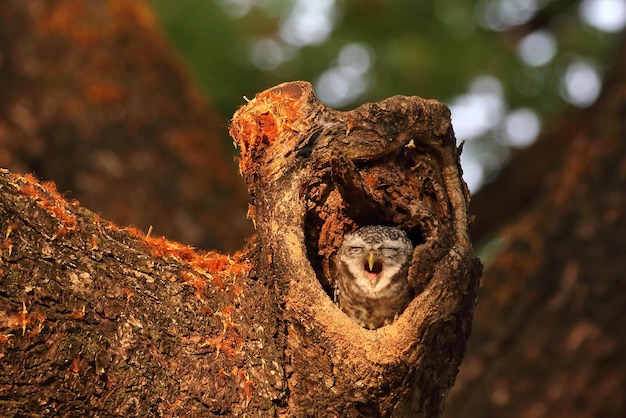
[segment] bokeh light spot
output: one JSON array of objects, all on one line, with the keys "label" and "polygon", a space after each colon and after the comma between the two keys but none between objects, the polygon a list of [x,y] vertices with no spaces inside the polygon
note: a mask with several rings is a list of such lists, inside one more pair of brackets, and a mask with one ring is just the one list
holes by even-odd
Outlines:
[{"label": "bokeh light spot", "polygon": [[562,81],[561,95],[566,101],[579,107],[586,107],[592,104],[596,100],[600,93],[601,87],[601,81],[600,76],[596,68],[589,62],[581,58],[576,58],[566,68]]},{"label": "bokeh light spot", "polygon": [[542,30],[538,30],[524,37],[519,43],[517,47],[517,52],[519,56],[526,65],[533,67],[543,66],[551,61],[555,56],[557,49],[557,43],[553,35],[547,31]]},{"label": "bokeh light spot", "polygon": [[503,126],[503,135],[502,139],[505,144],[514,147],[525,147],[533,143],[536,139],[539,133],[541,126],[538,115],[532,110],[528,108],[521,108],[510,112],[505,118]]},{"label": "bokeh light spot", "polygon": [[606,32],[619,32],[626,27],[626,0],[584,0],[580,3],[579,14],[582,20],[591,26]]}]

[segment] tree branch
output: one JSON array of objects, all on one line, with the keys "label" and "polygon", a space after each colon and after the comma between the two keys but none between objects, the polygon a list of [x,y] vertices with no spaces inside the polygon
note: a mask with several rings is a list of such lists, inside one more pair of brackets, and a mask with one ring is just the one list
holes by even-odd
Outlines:
[{"label": "tree branch", "polygon": [[3,172],[0,176],[0,214],[3,243],[0,292],[0,356],[4,365],[0,377],[0,416],[38,415],[133,416],[176,416],[184,413],[210,416],[255,411],[257,416],[266,416],[273,407],[272,400],[284,394],[281,338],[275,338],[277,306],[264,282],[249,279],[253,266],[249,256],[252,250],[231,257],[214,252],[200,253],[189,247],[159,238],[147,237],[135,229],[121,229],[82,208],[63,199],[51,184],[38,184],[32,176],[20,177]]},{"label": "tree branch", "polygon": [[[438,102],[399,96],[343,113],[326,108],[314,96],[310,84],[296,81],[262,92],[234,115],[231,131],[242,151],[240,166],[252,197],[251,212],[259,232],[245,249],[231,257],[213,252],[204,253],[166,239],[147,236],[133,228],[121,229],[60,196],[52,184],[0,172],[0,236],[4,238],[0,268],[0,357],[5,365],[0,374],[2,416],[80,414],[106,416],[242,415],[255,416],[396,416],[439,417],[445,396],[455,379],[469,333],[480,272],[468,238],[467,206],[468,194],[459,174],[458,157],[447,108]],[[332,302],[334,256],[345,232],[370,223],[393,225],[406,229],[415,246],[408,279],[417,296],[392,324],[370,331],[353,322]]]}]

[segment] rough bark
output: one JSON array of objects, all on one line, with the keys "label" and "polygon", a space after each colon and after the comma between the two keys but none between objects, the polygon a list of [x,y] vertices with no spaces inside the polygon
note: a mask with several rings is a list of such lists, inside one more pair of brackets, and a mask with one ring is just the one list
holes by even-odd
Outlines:
[{"label": "rough bark", "polygon": [[277,319],[280,315],[271,287],[254,273],[254,265],[248,256],[253,250],[230,257],[213,252],[203,253],[186,246],[160,238],[147,237],[136,229],[121,229],[76,204],[65,202],[50,183],[38,184],[32,176],[20,177],[3,172],[0,176],[0,214],[3,243],[0,275],[0,415],[4,417],[55,416],[220,416],[246,413],[256,416],[274,416],[274,401],[285,395],[282,334]]},{"label": "rough bark", "polygon": [[[446,394],[454,381],[469,332],[480,269],[468,239],[467,205],[468,193],[460,177],[457,151],[447,108],[436,101],[398,96],[348,112],[334,112],[317,101],[308,82],[286,83],[262,93],[235,114],[230,132],[242,149],[240,165],[252,197],[251,213],[256,221],[259,244],[266,256],[260,259],[259,273],[274,278],[285,307],[283,319],[286,325],[289,398],[289,413],[298,416],[323,414],[342,416],[396,416],[439,417]],[[406,228],[416,247],[408,279],[418,294],[403,314],[392,324],[377,330],[365,330],[340,313],[329,296],[333,283],[331,261],[346,231],[367,224],[391,224]]]},{"label": "rough bark", "polygon": [[41,178],[55,181],[60,191],[69,191],[86,206],[119,224],[137,226],[145,230],[150,226],[159,234],[206,248],[233,250],[240,247],[253,228],[245,219],[246,193],[236,174],[233,152],[224,122],[214,114],[157,28],[154,16],[142,1],[134,0],[84,1],[80,0],[3,0],[0,4],[0,166],[16,173],[34,173]]},{"label": "rough bark", "polygon": [[[0,412],[2,416],[124,415],[137,416],[439,416],[464,352],[481,269],[468,240],[467,191],[460,178],[457,152],[447,109],[439,103],[412,97],[396,97],[349,112],[335,112],[318,103],[308,83],[289,83],[262,93],[236,113],[231,130],[243,152],[240,165],[252,196],[251,214],[259,233],[244,250],[231,257],[212,252],[203,253],[177,243],[144,235],[135,229],[121,229],[60,196],[53,185],[3,172],[0,176],[0,235],[4,238],[0,263]],[[408,279],[418,294],[396,322],[376,330],[365,330],[348,319],[331,300],[329,266],[344,231],[366,223],[394,224],[407,229],[416,246]]]},{"label": "rough bark", "polygon": [[[626,320],[624,290],[626,283],[626,192],[626,43],[623,38],[602,96],[593,107],[569,113],[544,139],[543,150],[555,149],[557,155],[552,172],[535,183],[536,197],[526,203],[526,209],[496,235],[486,269],[467,355],[446,411],[446,416],[515,417],[626,417],[626,364],[626,336],[622,325]],[[481,196],[485,209],[491,201],[492,210],[498,212],[503,194]],[[516,189],[510,184],[494,184],[494,191],[506,187],[515,195]],[[554,154],[548,153],[540,158],[549,161]]]}]

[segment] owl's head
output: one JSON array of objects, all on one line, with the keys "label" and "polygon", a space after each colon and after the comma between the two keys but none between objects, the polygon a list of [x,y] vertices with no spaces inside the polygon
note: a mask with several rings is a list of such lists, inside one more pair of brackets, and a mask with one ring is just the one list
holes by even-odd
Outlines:
[{"label": "owl's head", "polygon": [[[343,243],[338,252],[338,260],[352,275],[357,285],[365,292],[369,294],[375,294],[399,278],[406,281],[406,273],[405,268],[408,264],[413,247],[405,232],[393,227],[375,225],[362,227],[345,236]],[[397,277],[400,272],[404,272],[404,277]]]}]

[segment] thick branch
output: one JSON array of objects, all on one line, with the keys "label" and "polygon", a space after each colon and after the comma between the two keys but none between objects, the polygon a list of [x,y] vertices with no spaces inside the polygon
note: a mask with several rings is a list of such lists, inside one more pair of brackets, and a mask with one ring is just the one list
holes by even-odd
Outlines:
[{"label": "thick branch", "polygon": [[38,184],[32,176],[18,177],[3,172],[0,176],[0,232],[3,240],[0,264],[0,353],[3,365],[0,375],[0,416],[218,416],[245,413],[254,416],[271,416],[275,407],[273,403],[284,395],[281,336],[276,326],[277,306],[266,283],[261,280],[251,280],[254,264],[247,253],[239,253],[230,257],[213,252],[196,253],[192,248],[160,238],[147,237],[135,229],[120,229],[77,205],[65,202],[51,184]]}]

